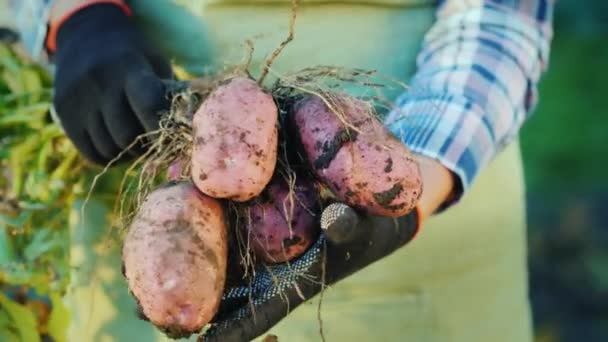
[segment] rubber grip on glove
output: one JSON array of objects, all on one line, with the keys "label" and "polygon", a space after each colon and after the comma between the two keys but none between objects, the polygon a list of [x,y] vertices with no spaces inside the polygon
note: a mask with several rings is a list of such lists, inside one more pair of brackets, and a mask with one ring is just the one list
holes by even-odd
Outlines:
[{"label": "rubber grip on glove", "polygon": [[[328,241],[337,245],[344,244],[354,240],[364,232],[361,229],[359,224],[361,220],[360,216],[356,211],[346,204],[337,202],[331,204],[324,209],[321,218],[321,228]],[[419,222],[415,232],[411,239],[412,241],[416,237],[420,229],[421,224]],[[418,210],[417,206],[414,210]],[[418,219],[420,216],[418,211],[418,213]]]}]

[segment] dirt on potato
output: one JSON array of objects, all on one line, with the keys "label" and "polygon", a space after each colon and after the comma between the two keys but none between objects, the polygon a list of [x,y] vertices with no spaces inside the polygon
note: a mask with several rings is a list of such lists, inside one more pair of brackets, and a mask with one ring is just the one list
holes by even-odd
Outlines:
[{"label": "dirt on potato", "polygon": [[130,226],[124,241],[122,252],[124,274],[131,292],[139,304],[142,316],[172,338],[185,337],[197,332],[212,319],[218,308],[224,287],[226,270],[227,250],[227,229],[223,209],[219,202],[199,192],[190,182],[170,183],[151,192],[144,201]]},{"label": "dirt on potato", "polygon": [[415,207],[422,191],[422,182],[419,168],[411,153],[404,144],[391,134],[373,114],[372,109],[369,103],[345,96],[334,96],[330,105],[321,97],[311,95],[303,98],[293,106],[292,118],[310,166],[315,174],[326,184],[339,199],[350,205],[364,209],[373,214],[394,217],[405,215]]},{"label": "dirt on potato", "polygon": [[194,115],[192,126],[193,143],[192,150],[192,178],[197,187],[204,193],[215,198],[225,198],[241,202],[249,200],[260,194],[271,178],[274,172],[277,158],[278,134],[278,110],[272,96],[251,79],[246,77],[236,77],[226,81],[211,93]]}]

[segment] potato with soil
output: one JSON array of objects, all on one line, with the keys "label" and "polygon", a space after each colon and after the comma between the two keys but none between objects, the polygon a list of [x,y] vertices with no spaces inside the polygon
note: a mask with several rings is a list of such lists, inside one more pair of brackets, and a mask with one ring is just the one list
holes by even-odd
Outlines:
[{"label": "potato with soil", "polygon": [[124,272],[130,291],[137,301],[144,317],[172,338],[186,336],[198,331],[213,318],[218,308],[224,288],[227,256],[227,230],[223,209],[218,201],[199,192],[190,182],[172,183],[155,190],[148,195],[136,215],[125,238],[122,253]]},{"label": "potato with soil", "polygon": [[302,144],[306,157],[314,172],[331,190],[337,198],[352,206],[363,209],[372,214],[393,217],[405,215],[415,207],[422,191],[422,182],[419,168],[412,155],[405,145],[389,132],[374,115],[370,104],[347,96],[336,95],[331,97],[331,108],[319,96],[305,96],[293,106],[292,123]]},{"label": "potato with soil", "polygon": [[240,202],[247,201],[259,195],[271,179],[276,165],[278,141],[278,109],[272,96],[251,79],[244,77],[234,77],[218,87],[208,96],[194,115],[193,122],[192,178],[197,187],[204,193],[215,198],[225,198]]},{"label": "potato with soil", "polygon": [[276,177],[270,184],[265,192],[255,203],[242,208],[240,218],[240,231],[253,250],[256,256],[268,263],[278,263],[291,260],[299,256],[309,248],[318,236],[319,230],[318,216],[319,212],[319,200],[315,186],[311,181],[299,177],[290,190],[290,184],[280,177]]}]

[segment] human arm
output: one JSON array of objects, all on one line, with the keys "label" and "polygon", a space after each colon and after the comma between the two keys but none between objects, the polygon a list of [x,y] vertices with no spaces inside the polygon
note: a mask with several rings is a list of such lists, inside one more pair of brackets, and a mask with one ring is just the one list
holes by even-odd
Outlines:
[{"label": "human arm", "polygon": [[437,21],[426,35],[422,49],[417,58],[418,69],[410,84],[411,90],[397,100],[398,109],[387,115],[386,126],[396,135],[415,153],[437,161],[453,174],[455,182],[453,191],[441,208],[445,208],[456,203],[470,188],[479,172],[507,145],[514,140],[523,124],[532,113],[537,100],[537,86],[543,71],[547,69],[552,31],[553,0],[509,1],[492,0],[456,1],[445,0],[440,2],[437,12]]},{"label": "human arm", "polygon": [[422,222],[432,215],[453,195],[455,179],[452,172],[438,161],[423,155],[417,154],[413,154],[418,164],[422,178],[423,190],[417,205]]}]

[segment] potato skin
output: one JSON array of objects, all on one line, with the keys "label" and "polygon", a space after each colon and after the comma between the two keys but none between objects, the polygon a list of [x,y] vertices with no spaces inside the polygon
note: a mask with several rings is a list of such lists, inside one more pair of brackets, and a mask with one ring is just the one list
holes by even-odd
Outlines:
[{"label": "potato skin", "polygon": [[167,179],[170,181],[179,181],[182,175],[182,171],[185,161],[181,158],[177,158],[179,159],[174,160],[169,166],[167,170]]},{"label": "potato skin", "polygon": [[307,96],[294,105],[292,118],[308,161],[318,178],[329,187],[337,198],[352,206],[363,209],[372,214],[391,217],[397,217],[407,214],[415,207],[422,191],[422,182],[419,168],[408,148],[386,129],[378,119],[374,117],[369,104],[349,97],[336,96],[335,105],[340,108],[346,122],[355,127],[356,131],[343,123],[338,116],[330,110],[322,99],[316,96]]},{"label": "potato skin", "polygon": [[311,181],[297,178],[294,191],[293,202],[289,199],[289,186],[282,178],[276,177],[269,185],[265,193],[261,196],[259,201],[248,206],[242,212],[243,219],[240,228],[241,233],[250,244],[256,256],[267,263],[279,263],[291,260],[301,255],[312,245],[319,233],[318,215],[320,207],[316,189]]},{"label": "potato skin", "polygon": [[223,208],[218,201],[202,194],[189,182],[170,184],[155,190],[148,195],[133,221],[125,238],[122,251],[123,269],[130,291],[139,303],[143,316],[170,337],[184,337],[198,331],[213,318],[218,308],[224,288],[227,256],[227,234]]},{"label": "potato skin", "polygon": [[276,165],[278,142],[278,109],[272,96],[261,88],[254,80],[243,77],[234,77],[215,89],[202,104],[193,117],[192,180],[203,193],[215,198],[224,198],[239,202],[247,201],[259,195],[270,181]]}]

